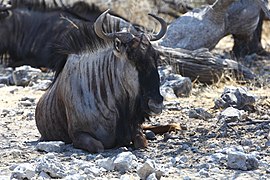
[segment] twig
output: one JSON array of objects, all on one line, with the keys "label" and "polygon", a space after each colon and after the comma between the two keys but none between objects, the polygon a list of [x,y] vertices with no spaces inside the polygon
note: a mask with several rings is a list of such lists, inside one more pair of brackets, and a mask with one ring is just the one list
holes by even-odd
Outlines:
[{"label": "twig", "polygon": [[249,125],[261,123],[270,123],[270,120],[253,120],[251,121],[242,122],[238,123],[240,122],[236,123],[231,123],[227,125],[231,126],[240,126]]}]

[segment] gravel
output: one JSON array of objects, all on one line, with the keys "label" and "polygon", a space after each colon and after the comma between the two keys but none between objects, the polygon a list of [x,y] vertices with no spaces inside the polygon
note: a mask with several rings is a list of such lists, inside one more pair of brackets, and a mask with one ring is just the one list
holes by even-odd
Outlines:
[{"label": "gravel", "polygon": [[[161,135],[149,131],[145,131],[148,141],[148,149],[135,150],[130,147],[121,147],[109,150],[96,154],[91,154],[59,141],[39,142],[40,135],[36,127],[34,117],[36,104],[46,88],[36,88],[44,85],[48,86],[52,80],[52,73],[44,73],[33,70],[39,78],[32,78],[26,87],[6,84],[0,90],[0,118],[0,149],[0,179],[48,179],[52,178],[71,179],[143,179],[147,180],[164,179],[202,179],[206,178],[215,179],[233,179],[235,174],[239,174],[239,178],[270,179],[270,159],[269,155],[270,129],[269,121],[270,113],[269,99],[264,97],[269,93],[270,88],[265,86],[265,91],[258,89],[253,90],[255,101],[251,101],[238,103],[234,102],[233,106],[215,108],[215,99],[222,98],[224,93],[228,91],[223,87],[218,89],[206,87],[193,88],[188,96],[179,98],[175,97],[164,101],[164,111],[160,116],[152,117],[145,123],[152,125],[163,125],[171,123],[181,124],[182,130]],[[255,110],[243,109],[243,105],[253,105]],[[229,104],[232,99],[221,99],[225,104]],[[14,73],[8,69],[0,71],[9,74]],[[241,88],[241,92],[244,87],[234,87],[233,89]],[[245,86],[245,93],[250,94]],[[164,83],[168,80],[163,76]],[[251,120],[259,121],[252,124]],[[234,106],[239,103],[242,106]]]}]

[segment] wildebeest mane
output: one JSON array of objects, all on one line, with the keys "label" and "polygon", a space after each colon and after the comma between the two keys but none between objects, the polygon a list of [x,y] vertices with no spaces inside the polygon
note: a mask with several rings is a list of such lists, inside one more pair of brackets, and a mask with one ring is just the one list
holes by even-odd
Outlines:
[{"label": "wildebeest mane", "polygon": [[11,3],[13,8],[25,8],[29,10],[47,11],[54,10],[58,10],[62,8],[54,1],[53,1],[49,3],[47,1],[47,3],[43,0],[12,0]]},{"label": "wildebeest mane", "polygon": [[[100,48],[104,48],[108,46],[111,42],[107,41],[105,41],[97,36],[94,31],[94,30],[93,26],[88,24],[89,23],[80,23],[78,26],[78,24],[64,34],[60,41],[56,43],[55,47],[57,52],[56,53],[69,55],[70,54],[80,54],[87,51],[89,52],[93,52],[99,49]],[[63,60],[57,62],[55,69],[55,79],[57,78],[59,74],[62,70],[66,63],[67,59],[63,59]]]},{"label": "wildebeest mane", "polygon": [[[73,16],[81,20],[92,21],[94,21],[96,17],[97,17],[103,12],[94,4],[90,4],[86,2],[81,1],[73,3],[72,5],[65,5],[60,1],[61,2],[57,2],[54,0],[49,1],[41,0],[12,0],[12,7],[15,8],[24,8],[29,10],[42,12],[57,11],[62,11],[68,13]],[[91,16],[89,16],[89,12],[91,12]],[[94,19],[92,18],[95,17]]]}]

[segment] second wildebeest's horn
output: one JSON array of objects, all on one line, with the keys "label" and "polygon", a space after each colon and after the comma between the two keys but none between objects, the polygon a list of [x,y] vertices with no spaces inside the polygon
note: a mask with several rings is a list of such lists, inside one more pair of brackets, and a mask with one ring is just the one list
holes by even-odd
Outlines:
[{"label": "second wildebeest's horn", "polygon": [[130,32],[122,31],[118,32],[106,33],[103,31],[103,23],[107,13],[108,13],[109,9],[108,9],[100,15],[97,19],[94,24],[94,30],[97,35],[104,40],[107,40],[112,39],[116,37],[120,39],[123,42],[129,42],[132,38],[133,40],[134,34],[133,36]]},{"label": "second wildebeest's horn", "polygon": [[94,30],[97,35],[98,36],[102,39],[104,40],[108,39],[112,39],[113,37],[111,33],[109,34],[107,34],[104,32],[102,27],[104,19],[105,19],[106,15],[109,11],[109,9],[107,10],[100,15],[96,20],[94,24]]},{"label": "second wildebeest's horn", "polygon": [[160,39],[166,34],[167,28],[167,23],[161,18],[153,14],[147,14],[149,15],[156,19],[157,20],[158,20],[161,25],[161,29],[159,33],[155,34],[150,36],[150,40],[153,41],[159,40]]}]

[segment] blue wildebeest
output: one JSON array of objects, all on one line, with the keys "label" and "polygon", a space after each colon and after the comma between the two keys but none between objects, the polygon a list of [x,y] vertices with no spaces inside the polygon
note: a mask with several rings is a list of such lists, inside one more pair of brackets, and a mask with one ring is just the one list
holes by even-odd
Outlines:
[{"label": "blue wildebeest", "polygon": [[[6,65],[13,67],[24,65],[30,65],[34,67],[43,67],[54,68],[56,61],[67,59],[67,55],[57,53],[53,46],[61,37],[61,36],[65,31],[75,26],[66,19],[70,19],[76,23],[81,21],[81,20],[65,10],[65,9],[59,6],[47,5],[40,1],[25,1],[13,0],[10,7],[0,3],[0,57],[4,54],[9,54],[10,59]],[[93,24],[96,18],[102,13],[98,8],[89,6],[87,10],[89,19],[88,23]]]},{"label": "blue wildebeest", "polygon": [[84,26],[69,32],[63,41],[63,45],[59,45],[62,53],[69,54],[66,62],[63,63],[62,68],[58,69],[57,76],[54,83],[42,97],[37,104],[35,117],[38,130],[41,134],[41,140],[47,141],[52,140],[61,140],[67,143],[73,143],[74,146],[91,152],[98,152],[102,150],[119,146],[128,146],[132,142],[135,148],[143,148],[147,146],[147,141],[143,135],[141,125],[148,116],[161,113],[163,98],[160,94],[159,87],[160,81],[157,69],[157,63],[158,53],[152,46],[150,41],[157,40],[163,37],[166,31],[166,23],[161,18],[151,15],[160,22],[162,26],[161,31],[157,34],[150,35],[142,33],[137,33],[132,26],[125,28],[121,31],[114,31],[125,22],[111,15],[106,11],[98,18],[92,27]]}]

